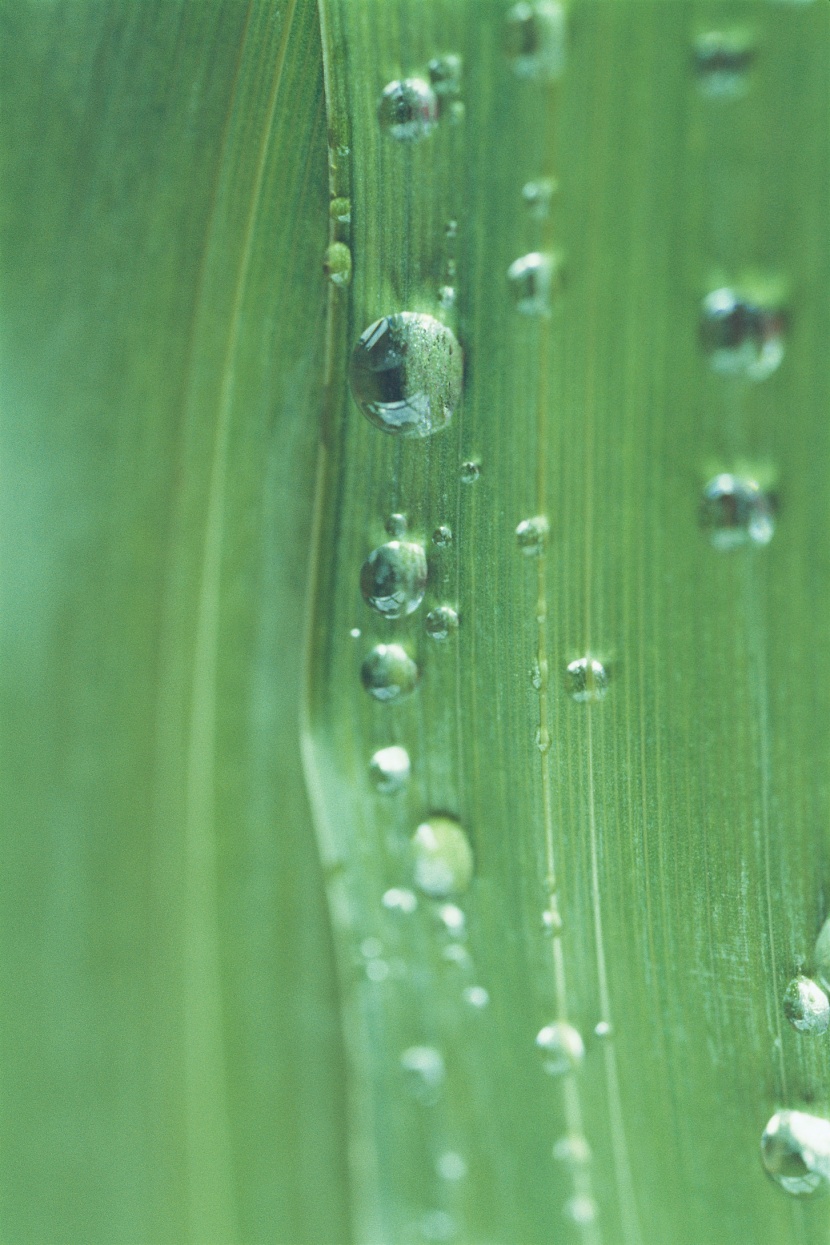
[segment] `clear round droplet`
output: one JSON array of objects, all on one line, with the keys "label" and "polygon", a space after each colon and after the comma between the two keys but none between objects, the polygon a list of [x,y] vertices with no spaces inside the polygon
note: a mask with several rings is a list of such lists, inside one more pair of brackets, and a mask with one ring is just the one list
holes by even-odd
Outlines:
[{"label": "clear round droplet", "polygon": [[469,484],[477,482],[481,474],[481,468],[479,463],[473,460],[462,463],[460,471],[460,478],[462,483]]},{"label": "clear round droplet", "polygon": [[432,539],[434,544],[440,548],[445,548],[451,545],[453,540],[453,535],[451,529],[445,525],[441,525],[434,530]]},{"label": "clear round droplet", "polygon": [[363,663],[361,669],[361,677],[363,685],[367,692],[376,699],[383,702],[395,701],[414,691],[419,679],[419,671],[417,665],[402,646],[395,644],[378,644],[371,651]]},{"label": "clear round droplet", "polygon": [[422,140],[431,134],[438,122],[438,100],[432,86],[418,77],[390,82],[384,89],[378,105],[378,119],[382,130],[393,139],[404,142],[414,142]]},{"label": "clear round droplet", "polygon": [[428,636],[437,641],[446,641],[459,626],[459,618],[457,612],[449,606],[440,606],[430,611],[427,615],[425,621],[425,626]]},{"label": "clear round droplet", "polygon": [[472,849],[466,834],[460,824],[452,818],[436,815],[419,825],[412,839],[414,862],[414,881],[418,889],[433,898],[443,898],[466,891],[472,878],[474,865]]},{"label": "clear round droplet", "polygon": [[352,351],[349,372],[350,386],[355,402],[374,425],[389,433],[425,437],[441,430],[448,424],[461,399],[463,374],[462,351],[452,331],[431,316],[412,312],[401,312],[377,320],[364,331]]},{"label": "clear round droplet", "polygon": [[539,252],[532,252],[515,260],[508,269],[507,275],[510,291],[516,310],[525,315],[545,315],[549,312],[555,267],[552,257]]},{"label": "clear round droplet", "polygon": [[761,1142],[761,1158],[767,1173],[787,1192],[795,1196],[804,1197],[827,1192],[830,1188],[830,1121],[804,1112],[783,1109],[772,1116],[763,1132]]},{"label": "clear round droplet", "polygon": [[568,695],[575,701],[581,703],[596,702],[604,699],[608,689],[608,674],[603,664],[597,658],[582,657],[571,662],[567,667],[565,673],[565,688]]},{"label": "clear round droplet", "polygon": [[448,932],[453,936],[459,938],[464,936],[466,924],[466,918],[462,909],[454,904],[444,904],[439,908],[438,915],[440,920]]},{"label": "clear round droplet", "polygon": [[400,1064],[406,1075],[407,1086],[412,1096],[425,1105],[433,1105],[438,1099],[445,1076],[445,1066],[443,1057],[438,1049],[424,1045],[418,1045],[405,1048],[400,1057]]},{"label": "clear round droplet", "polygon": [[536,3],[517,3],[508,11],[504,32],[504,49],[509,65],[518,77],[539,80],[554,80],[561,76],[565,66],[566,20],[564,6],[554,0],[537,0]]},{"label": "clear round droplet", "polygon": [[597,1023],[594,1028],[594,1033],[597,1038],[604,1039],[610,1037],[612,1034],[612,1027],[609,1022],[604,1020]]},{"label": "clear round droplet", "polygon": [[347,224],[351,222],[351,202],[349,198],[341,197],[336,197],[330,201],[329,210],[331,219],[338,223]]},{"label": "clear round droplet", "polygon": [[408,915],[415,911],[417,907],[417,897],[413,891],[407,888],[391,888],[384,893],[381,904],[389,911],[396,911]]},{"label": "clear round droplet", "polygon": [[411,770],[410,758],[406,749],[396,744],[376,751],[370,761],[370,773],[376,789],[383,794],[392,794],[404,788],[409,781]]},{"label": "clear round droplet", "polygon": [[755,56],[755,51],[747,31],[738,30],[716,31],[703,32],[695,41],[693,50],[695,75],[699,91],[706,97],[719,100],[727,100],[739,98],[745,94],[748,87],[749,75]]},{"label": "clear round droplet", "polygon": [[784,354],[785,318],[780,308],[763,306],[738,294],[735,290],[725,287],[710,292],[703,301],[701,317],[701,339],[711,367],[715,372],[727,376],[741,376],[757,381],[765,379],[780,365]]},{"label": "clear round droplet", "polygon": [[773,502],[753,479],[722,473],[708,482],[703,491],[700,510],[700,522],[714,547],[721,550],[731,550],[744,545],[767,545],[773,537],[775,524]]},{"label": "clear round droplet", "polygon": [[567,1022],[559,1021],[548,1025],[541,1029],[536,1038],[536,1046],[541,1055],[543,1068],[551,1076],[561,1076],[574,1071],[581,1065],[585,1052],[583,1039],[577,1030]]},{"label": "clear round droplet", "polygon": [[830,1000],[820,985],[805,976],[799,975],[789,983],[783,997],[783,1010],[787,1019],[794,1028],[800,1032],[820,1034],[826,1031],[830,1022]]},{"label": "clear round droplet", "polygon": [[341,242],[334,242],[326,249],[324,261],[324,271],[330,282],[337,286],[345,286],[350,283],[352,271],[352,259],[351,252],[348,246]]},{"label": "clear round droplet", "polygon": [[538,557],[543,555],[549,533],[549,522],[545,516],[536,516],[521,521],[516,528],[515,533],[518,547],[525,556],[532,557]]},{"label": "clear round droplet", "polygon": [[419,544],[394,540],[376,548],[365,561],[361,570],[360,581],[361,592],[367,604],[388,618],[399,618],[414,612],[423,600],[427,582],[427,563],[425,551]]}]

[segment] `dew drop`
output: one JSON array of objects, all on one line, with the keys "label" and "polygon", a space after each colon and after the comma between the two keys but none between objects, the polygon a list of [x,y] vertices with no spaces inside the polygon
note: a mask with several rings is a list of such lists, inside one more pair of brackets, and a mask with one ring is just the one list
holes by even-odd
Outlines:
[{"label": "dew drop", "polygon": [[594,1028],[594,1033],[597,1038],[604,1039],[610,1037],[612,1034],[612,1027],[609,1022],[604,1020],[597,1023]]},{"label": "dew drop", "polygon": [[769,1175],[779,1183],[786,1192],[796,1196],[804,1196],[827,1192],[830,1187],[830,1121],[802,1112],[791,1110],[783,1110],[774,1114],[765,1127],[761,1141],[761,1155],[763,1164]]},{"label": "dew drop", "polygon": [[708,482],[703,491],[700,510],[700,521],[714,547],[721,550],[731,550],[747,544],[767,545],[774,535],[774,514],[772,500],[753,479],[722,473]]},{"label": "dew drop", "polygon": [[469,953],[463,944],[459,942],[453,942],[446,945],[442,951],[442,958],[448,962],[454,964],[458,967],[463,969],[468,967],[470,960]]},{"label": "dew drop", "polygon": [[466,919],[463,910],[454,904],[445,904],[440,907],[438,914],[441,921],[449,933],[455,937],[463,937],[465,931]]},{"label": "dew drop", "polygon": [[566,19],[563,5],[552,0],[537,0],[536,3],[517,3],[507,14],[504,33],[504,47],[508,62],[517,77],[541,80],[552,80],[561,76],[565,63],[565,47]]},{"label": "dew drop", "polygon": [[461,74],[462,64],[460,56],[453,54],[447,54],[431,59],[427,67],[431,86],[438,99],[439,111],[442,111],[445,103],[458,98],[461,88]]},{"label": "dew drop", "polygon": [[701,34],[694,42],[694,66],[698,87],[702,94],[710,98],[725,100],[738,98],[747,92],[748,76],[755,54],[747,31],[738,30],[730,31],[711,31]]},{"label": "dew drop", "polygon": [[826,990],[830,991],[830,917],[823,924],[816,941],[814,953],[814,959],[816,970],[816,975],[820,983]]},{"label": "dew drop", "polygon": [[522,197],[531,217],[537,220],[545,220],[549,214],[551,202],[556,189],[556,182],[552,179],[540,179],[527,182],[522,189]]},{"label": "dew drop", "polygon": [[361,592],[367,604],[388,618],[399,618],[414,612],[423,601],[427,580],[427,563],[425,551],[419,544],[394,540],[376,548],[365,561],[361,570],[360,581]]},{"label": "dew drop", "polygon": [[338,223],[347,224],[351,222],[351,202],[349,198],[341,197],[336,197],[330,201],[329,211],[331,219]]},{"label": "dew drop", "polygon": [[403,539],[406,534],[408,523],[406,515],[399,513],[393,513],[387,519],[385,525],[385,529],[389,536],[395,539]]},{"label": "dew drop", "polygon": [[480,478],[481,470],[480,464],[475,461],[467,461],[462,464],[460,471],[460,478],[462,483],[469,484],[475,483]]},{"label": "dew drop", "polygon": [[382,702],[390,702],[401,698],[413,692],[418,683],[419,671],[416,664],[403,647],[397,644],[378,644],[371,651],[364,661],[361,668],[361,678],[364,687],[371,696]]},{"label": "dew drop", "polygon": [[742,376],[757,381],[765,379],[780,365],[784,352],[784,317],[780,308],[764,306],[744,298],[731,288],[721,288],[708,293],[702,304],[701,339],[712,369],[719,374],[730,376]]},{"label": "dew drop", "polygon": [[552,742],[550,733],[546,727],[539,727],[536,732],[535,739],[536,745],[539,751],[544,755],[550,750]]},{"label": "dew drop", "polygon": [[412,1096],[425,1105],[433,1105],[438,1099],[442,1084],[445,1078],[445,1064],[440,1051],[433,1047],[417,1045],[406,1048],[400,1056],[400,1064],[406,1074],[407,1086]]},{"label": "dew drop", "polygon": [[783,1008],[786,1018],[795,1029],[801,1032],[821,1034],[826,1031],[830,1022],[830,1001],[824,990],[815,982],[800,974],[789,983],[783,997]]},{"label": "dew drop", "polygon": [[550,302],[555,266],[550,256],[537,252],[532,252],[515,260],[508,269],[507,276],[510,290],[516,310],[525,315],[546,315],[550,309]]},{"label": "dew drop", "polygon": [[417,909],[417,898],[414,892],[407,888],[391,888],[384,893],[381,904],[389,911],[395,911],[409,915]]},{"label": "dew drop", "polygon": [[440,1155],[436,1163],[436,1172],[443,1180],[456,1181],[463,1179],[467,1174],[468,1169],[467,1164],[463,1157],[456,1152],[449,1151]]},{"label": "dew drop", "polygon": [[570,1165],[576,1166],[588,1164],[591,1159],[591,1152],[587,1140],[579,1134],[570,1134],[562,1137],[554,1144],[552,1152],[555,1160]]},{"label": "dew drop", "polygon": [[596,702],[604,699],[608,689],[608,674],[603,664],[597,658],[582,657],[571,662],[567,667],[565,673],[565,690],[572,700],[581,703]]},{"label": "dew drop", "polygon": [[361,637],[362,633],[360,628],[355,627],[350,629],[349,634],[351,638],[356,639]]},{"label": "dew drop", "polygon": [[347,286],[351,280],[352,266],[351,251],[347,245],[341,242],[334,242],[326,250],[324,261],[324,271],[330,282],[337,286]]},{"label": "dew drop", "polygon": [[549,1075],[560,1076],[576,1070],[583,1060],[585,1051],[582,1037],[573,1026],[562,1020],[548,1025],[541,1029],[536,1038],[536,1045],[542,1057],[542,1066]]},{"label": "dew drop", "polygon": [[435,608],[427,614],[425,621],[426,631],[431,638],[437,641],[446,641],[459,625],[459,618],[457,612],[449,606],[441,606]]},{"label": "dew drop", "polygon": [[489,993],[484,987],[477,985],[473,985],[465,988],[462,992],[462,999],[471,1006],[478,1010],[483,1009],[489,1005],[490,998]]},{"label": "dew drop", "polygon": [[455,288],[451,285],[444,285],[439,288],[438,295],[438,300],[441,307],[446,311],[454,307],[456,300],[456,293]]},{"label": "dew drop", "polygon": [[473,853],[467,836],[457,821],[445,816],[435,816],[419,825],[412,839],[414,858],[414,880],[417,887],[426,894],[436,898],[444,898],[456,893],[463,893],[469,886],[473,872]]},{"label": "dew drop", "polygon": [[383,794],[391,794],[402,790],[409,781],[411,770],[410,758],[406,749],[398,745],[393,745],[377,750],[370,760],[370,773],[376,789]]},{"label": "dew drop", "polygon": [[590,1196],[578,1195],[567,1200],[564,1207],[565,1216],[577,1225],[584,1226],[593,1223],[597,1216],[597,1204]]},{"label": "dew drop", "polygon": [[448,424],[461,398],[463,366],[461,349],[452,331],[428,314],[402,312],[376,320],[362,334],[352,352],[349,371],[351,390],[356,403],[373,424],[389,433],[425,437],[439,431]]},{"label": "dew drop", "polygon": [[378,105],[378,119],[382,130],[393,139],[405,142],[414,142],[424,139],[432,133],[438,121],[438,99],[430,83],[418,78],[410,78],[389,83],[384,89]]},{"label": "dew drop", "polygon": [[554,911],[549,908],[543,911],[542,918],[542,924],[543,932],[549,936],[560,933],[563,925],[561,916],[558,911]]},{"label": "dew drop", "polygon": [[536,516],[521,521],[516,528],[515,534],[518,546],[522,553],[529,557],[539,557],[544,553],[549,531],[549,522],[545,516]]},{"label": "dew drop", "polygon": [[384,959],[372,959],[365,965],[365,973],[368,980],[376,984],[384,981],[390,976],[390,966]]},{"label": "dew drop", "polygon": [[445,548],[451,545],[453,540],[453,535],[451,529],[445,525],[441,525],[434,530],[432,539],[435,545],[441,548]]}]

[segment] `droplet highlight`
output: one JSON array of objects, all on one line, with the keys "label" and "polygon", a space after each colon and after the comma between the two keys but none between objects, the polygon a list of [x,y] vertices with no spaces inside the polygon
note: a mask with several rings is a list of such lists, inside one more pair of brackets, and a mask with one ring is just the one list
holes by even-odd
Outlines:
[{"label": "droplet highlight", "polygon": [[392,794],[401,790],[406,786],[410,778],[411,766],[409,755],[404,746],[392,745],[376,751],[370,761],[370,773],[376,789],[383,794]]},{"label": "droplet highlight", "polygon": [[361,592],[366,603],[387,618],[399,618],[414,612],[422,602],[426,587],[428,571],[425,551],[420,544],[393,540],[373,550],[362,566],[360,577]]},{"label": "droplet highlight", "polygon": [[527,182],[522,189],[522,197],[530,216],[536,220],[543,220],[547,218],[550,212],[551,203],[557,187],[553,179],[546,178]]},{"label": "droplet highlight", "polygon": [[536,1046],[541,1055],[543,1068],[549,1075],[558,1077],[577,1070],[583,1061],[585,1051],[583,1039],[577,1030],[567,1022],[557,1021],[542,1028],[536,1038]]},{"label": "droplet highlight", "polygon": [[565,671],[565,690],[571,699],[579,703],[600,702],[606,696],[608,689],[608,674],[602,662],[595,658],[583,657],[570,662]]},{"label": "droplet highlight", "polygon": [[761,1157],[765,1170],[785,1191],[795,1196],[804,1197],[827,1192],[830,1188],[830,1121],[804,1112],[783,1109],[773,1115],[763,1131],[761,1142]]},{"label": "droplet highlight", "polygon": [[753,479],[723,472],[708,482],[704,488],[700,508],[700,522],[712,545],[718,550],[731,550],[746,545],[767,545],[773,537],[775,524],[772,500]]},{"label": "droplet highlight", "polygon": [[504,31],[504,49],[509,65],[517,77],[545,81],[559,79],[565,67],[566,21],[564,6],[554,0],[537,0],[537,3],[517,3],[508,11]]},{"label": "droplet highlight", "polygon": [[473,460],[462,463],[460,471],[460,479],[462,483],[469,484],[477,482],[481,474],[481,467],[479,463]]},{"label": "droplet highlight", "polygon": [[409,915],[417,909],[417,897],[414,892],[407,888],[391,888],[384,893],[382,900],[382,904],[387,910]]},{"label": "droplet highlight", "polygon": [[814,981],[800,974],[789,983],[783,997],[783,1012],[790,1023],[798,1032],[820,1034],[826,1031],[830,1022],[830,1000],[824,990]]},{"label": "droplet highlight", "polygon": [[426,437],[446,427],[461,399],[463,372],[462,351],[452,331],[429,315],[409,312],[402,312],[378,319],[365,330],[352,351],[349,372],[350,386],[355,402],[374,425],[389,433]]},{"label": "droplet highlight", "polygon": [[536,516],[521,521],[516,528],[515,533],[518,546],[521,552],[527,557],[540,557],[544,554],[549,532],[549,522],[545,516]]},{"label": "droplet highlight", "polygon": [[711,367],[716,372],[725,376],[744,377],[757,381],[763,380],[778,368],[784,356],[784,316],[779,308],[763,306],[749,299],[744,298],[733,289],[724,287],[710,292],[703,301],[701,316],[701,339]]},{"label": "droplet highlight", "polygon": [[441,525],[434,530],[432,539],[434,544],[440,548],[445,548],[451,546],[453,539],[453,535],[451,529],[445,525]]},{"label": "droplet highlight", "polygon": [[409,78],[391,82],[384,88],[378,106],[378,119],[383,132],[397,141],[409,143],[420,141],[432,134],[438,120],[438,99],[432,86],[420,78]]},{"label": "droplet highlight", "polygon": [[406,1048],[400,1056],[400,1064],[406,1074],[407,1086],[412,1096],[425,1105],[433,1105],[438,1099],[441,1087],[445,1078],[445,1066],[443,1057],[437,1048],[424,1045],[417,1045]]},{"label": "droplet highlight", "polygon": [[755,58],[755,51],[748,31],[735,30],[731,31],[707,31],[698,36],[693,47],[694,70],[698,88],[703,96],[716,100],[728,100],[740,98],[746,93],[749,81],[749,73]]},{"label": "droplet highlight", "polygon": [[440,606],[430,611],[427,615],[425,621],[425,626],[427,633],[432,639],[440,642],[445,641],[459,628],[459,618],[457,612],[450,606]]},{"label": "droplet highlight", "polygon": [[472,849],[466,834],[457,820],[448,817],[436,815],[418,826],[412,839],[412,847],[414,859],[414,883],[424,893],[435,898],[443,898],[466,891],[472,879],[474,863]]},{"label": "droplet highlight", "polygon": [[551,256],[538,252],[532,252],[515,260],[508,269],[507,276],[510,293],[516,310],[524,315],[532,316],[547,315],[550,309],[555,269],[555,265]]},{"label": "droplet highlight", "polygon": [[440,1155],[436,1163],[436,1173],[443,1179],[450,1181],[457,1181],[466,1177],[468,1169],[467,1164],[463,1157],[456,1152],[449,1151]]},{"label": "droplet highlight", "polygon": [[361,680],[366,691],[376,699],[382,702],[392,702],[411,694],[416,688],[419,678],[419,671],[416,664],[403,647],[397,644],[378,644],[371,651],[363,663],[361,669]]}]

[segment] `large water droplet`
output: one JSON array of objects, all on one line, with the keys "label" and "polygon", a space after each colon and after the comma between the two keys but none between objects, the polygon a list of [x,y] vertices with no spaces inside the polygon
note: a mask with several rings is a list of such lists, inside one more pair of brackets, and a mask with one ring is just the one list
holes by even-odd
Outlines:
[{"label": "large water droplet", "polygon": [[361,676],[364,688],[376,699],[385,702],[396,700],[414,691],[419,679],[419,672],[416,664],[403,647],[397,644],[377,644],[362,663]]},{"label": "large water droplet", "polygon": [[365,330],[352,351],[349,374],[353,398],[373,424],[387,432],[424,437],[439,431],[447,425],[461,398],[463,373],[462,351],[452,331],[429,315],[402,311],[376,321]]},{"label": "large water droplet", "polygon": [[761,1140],[761,1158],[766,1170],[787,1192],[796,1196],[806,1196],[830,1190],[830,1121],[800,1111],[783,1110],[774,1114],[766,1125]]},{"label": "large water droplet", "polygon": [[774,535],[774,514],[772,500],[753,479],[722,473],[708,482],[703,491],[700,512],[701,523],[715,549],[730,550],[747,544],[766,545]]},{"label": "large water droplet", "polygon": [[419,889],[432,897],[441,898],[465,891],[469,886],[473,872],[473,853],[467,836],[457,821],[445,816],[434,816],[418,826],[412,840],[414,856],[414,882]]},{"label": "large water droplet", "polygon": [[439,606],[429,612],[425,620],[426,631],[431,638],[437,641],[446,641],[459,625],[459,618],[457,612],[449,606]]},{"label": "large water droplet", "polygon": [[770,375],[781,363],[784,352],[784,317],[780,308],[763,306],[740,295],[731,288],[720,288],[708,294],[702,304],[701,338],[713,370],[723,375],[742,376],[759,381]]},{"label": "large water droplet", "polygon": [[511,294],[517,310],[526,315],[545,315],[549,312],[555,265],[550,256],[537,252],[532,252],[514,261],[508,269],[507,275]]},{"label": "large water droplet", "polygon": [[583,657],[569,663],[565,672],[565,690],[572,699],[580,703],[596,702],[604,699],[608,689],[608,674],[603,664],[597,658]]},{"label": "large water droplet", "polygon": [[542,1028],[536,1038],[536,1045],[542,1057],[542,1066],[547,1073],[553,1076],[560,1076],[576,1070],[582,1062],[585,1052],[583,1039],[577,1030],[567,1022],[557,1021]]},{"label": "large water droplet", "polygon": [[735,99],[745,94],[748,84],[748,74],[754,59],[754,50],[748,31],[734,30],[730,31],[711,31],[701,34],[694,42],[694,68],[699,89],[703,95],[716,99]]},{"label": "large water droplet", "polygon": [[550,81],[561,76],[565,65],[566,16],[563,4],[550,0],[537,0],[536,3],[517,3],[507,14],[504,33],[504,47],[509,64],[518,77]]},{"label": "large water droplet", "polygon": [[361,592],[366,602],[380,613],[389,618],[398,618],[416,611],[423,598],[427,581],[427,563],[425,551],[421,545],[409,542],[391,541],[375,549],[364,562],[360,577]]},{"label": "large water droplet", "polygon": [[435,92],[430,84],[418,78],[411,78],[400,81],[393,81],[384,88],[378,107],[378,117],[382,130],[397,141],[411,142],[422,140],[431,134],[438,122],[438,102]]},{"label": "large water droplet", "polygon": [[405,1049],[400,1056],[400,1064],[407,1076],[407,1085],[412,1096],[425,1105],[433,1105],[438,1099],[445,1076],[445,1063],[440,1051],[433,1047],[417,1045]]},{"label": "large water droplet", "polygon": [[790,982],[783,997],[783,1008],[785,1016],[795,1029],[802,1032],[821,1033],[826,1031],[830,1022],[830,1001],[824,990],[815,982],[805,976],[799,975]]},{"label": "large water droplet", "polygon": [[370,761],[370,772],[376,789],[383,794],[390,794],[398,791],[405,787],[409,779],[411,770],[409,754],[405,748],[395,745],[377,750]]},{"label": "large water droplet", "polygon": [[331,283],[337,286],[343,286],[348,285],[351,279],[352,267],[351,251],[347,245],[341,242],[334,242],[326,249],[324,261],[324,271]]},{"label": "large water droplet", "polygon": [[549,522],[545,516],[537,516],[520,521],[516,529],[516,538],[519,549],[527,556],[539,557],[544,553],[549,531]]}]

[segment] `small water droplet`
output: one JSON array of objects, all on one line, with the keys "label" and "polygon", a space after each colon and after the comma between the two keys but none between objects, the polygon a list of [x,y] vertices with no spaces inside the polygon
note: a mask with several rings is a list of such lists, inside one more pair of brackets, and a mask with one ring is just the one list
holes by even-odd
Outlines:
[{"label": "small water droplet", "polygon": [[419,680],[419,671],[417,665],[402,646],[395,644],[378,644],[373,648],[364,661],[361,668],[361,677],[363,685],[367,692],[376,699],[383,702],[390,702],[401,698],[413,692]]},{"label": "small water droplet", "polygon": [[475,483],[480,478],[481,472],[481,467],[479,463],[473,460],[462,463],[460,471],[460,478],[462,483],[469,484]]},{"label": "small water droplet", "polygon": [[453,535],[451,529],[445,525],[441,525],[434,530],[432,539],[435,545],[441,548],[447,547],[451,545],[453,540]]},{"label": "small water droplet", "polygon": [[463,910],[454,904],[444,904],[439,908],[438,913],[439,918],[449,933],[456,937],[462,937],[465,931],[466,919]]},{"label": "small water droplet", "polygon": [[516,528],[515,533],[518,546],[522,553],[529,557],[539,557],[544,553],[549,533],[549,522],[545,516],[536,516],[521,521]]},{"label": "small water droplet", "polygon": [[429,83],[417,77],[389,83],[384,89],[378,105],[378,119],[383,131],[395,140],[406,142],[414,142],[424,139],[432,133],[438,121],[438,102],[435,91]]},{"label": "small water droplet", "polygon": [[436,1163],[436,1172],[443,1180],[456,1181],[463,1179],[467,1174],[467,1164],[463,1157],[456,1152],[449,1151],[440,1155]]},{"label": "small water droplet", "polygon": [[563,925],[562,918],[558,911],[554,911],[549,908],[543,911],[542,918],[543,933],[552,936],[561,932]]},{"label": "small water droplet", "polygon": [[540,80],[553,80],[561,76],[565,65],[566,18],[563,5],[552,0],[537,0],[536,3],[517,3],[507,14],[504,35],[504,49],[511,68],[518,77]]},{"label": "small water droplet", "polygon": [[349,634],[351,638],[356,639],[361,637],[362,633],[360,628],[355,627],[350,630]]},{"label": "small water droplet", "polygon": [[796,1196],[805,1196],[830,1191],[830,1121],[800,1111],[782,1110],[774,1114],[765,1127],[761,1141],[761,1155],[763,1164],[768,1174],[780,1184],[785,1191]]},{"label": "small water droplet", "polygon": [[594,1222],[597,1216],[597,1204],[590,1196],[578,1195],[567,1200],[564,1207],[565,1216],[577,1225],[583,1226]]},{"label": "small water droplet", "polygon": [[447,223],[445,233],[447,238],[451,239],[457,236],[458,225],[456,219],[450,219]]},{"label": "small water droplet", "polygon": [[380,546],[371,553],[362,566],[360,577],[361,592],[367,604],[388,618],[399,618],[414,612],[423,600],[427,582],[427,563],[425,551],[419,544],[394,540]]},{"label": "small water droplet", "polygon": [[830,1001],[824,990],[815,982],[805,976],[799,975],[790,982],[783,996],[783,1010],[788,1021],[797,1031],[820,1034],[826,1031],[830,1022]]},{"label": "small water droplet", "polygon": [[455,288],[451,285],[444,285],[439,288],[438,295],[439,304],[445,310],[449,310],[454,307],[456,299],[456,293]]},{"label": "small water droplet", "polygon": [[574,1071],[580,1066],[584,1057],[585,1049],[581,1035],[572,1025],[562,1020],[543,1027],[536,1037],[536,1045],[542,1057],[542,1066],[549,1075],[561,1076]]},{"label": "small water droplet", "polygon": [[404,788],[409,781],[411,770],[410,758],[406,749],[396,744],[377,750],[370,760],[370,773],[376,789],[382,794],[392,794]]},{"label": "small water droplet", "polygon": [[742,376],[757,381],[765,379],[780,365],[784,354],[784,317],[780,308],[763,306],[742,296],[731,288],[720,288],[709,293],[702,303],[701,339],[713,371],[728,376]]},{"label": "small water droplet", "polygon": [[594,1033],[597,1038],[604,1039],[610,1037],[612,1034],[612,1025],[607,1021],[602,1020],[595,1024]]},{"label": "small water droplet", "polygon": [[748,84],[748,76],[755,54],[749,34],[744,30],[708,31],[700,35],[694,42],[694,66],[698,87],[703,95],[715,99],[735,99],[745,94]]},{"label": "small water droplet", "polygon": [[426,894],[436,898],[443,898],[455,893],[463,893],[469,886],[473,872],[473,853],[467,836],[458,822],[448,817],[437,815],[419,825],[412,839],[414,858],[414,880],[417,887]]},{"label": "small water droplet", "polygon": [[444,103],[458,98],[461,88],[461,76],[462,64],[460,56],[452,53],[432,58],[427,66],[431,85],[439,100],[439,110],[443,109]]},{"label": "small water droplet", "polygon": [[608,688],[608,676],[605,666],[597,658],[583,657],[570,662],[565,671],[565,691],[575,701],[581,703],[598,702],[606,696]]},{"label": "small water droplet", "polygon": [[419,1227],[422,1238],[429,1242],[444,1242],[449,1241],[455,1236],[456,1230],[455,1222],[450,1215],[443,1211],[435,1210],[423,1215],[420,1221]]},{"label": "small water droplet", "polygon": [[433,1047],[417,1045],[406,1048],[400,1056],[400,1064],[407,1076],[407,1085],[411,1095],[424,1105],[433,1105],[438,1099],[445,1076],[445,1064],[440,1051]]},{"label": "small water droplet", "polygon": [[324,261],[324,271],[331,283],[337,286],[343,286],[348,285],[351,279],[352,267],[351,251],[347,245],[341,242],[334,242],[326,249]]},{"label": "small water droplet", "polygon": [[417,898],[414,892],[406,888],[391,888],[383,894],[382,903],[385,908],[391,911],[396,911],[408,915],[415,911],[417,907]]},{"label": "small water droplet", "polygon": [[773,538],[775,524],[772,500],[753,479],[722,473],[708,482],[703,491],[700,509],[700,521],[714,547],[721,550],[731,550],[747,544],[766,545]]},{"label": "small water droplet", "polygon": [[403,539],[407,532],[408,523],[407,516],[401,513],[393,513],[387,519],[385,523],[385,530],[393,539]]},{"label": "small water droplet", "polygon": [[351,202],[349,198],[341,197],[337,197],[331,200],[329,208],[330,216],[333,220],[339,223],[347,224],[351,222]]},{"label": "small water droplet", "polygon": [[437,641],[445,641],[459,627],[459,618],[457,612],[449,606],[440,606],[430,611],[427,615],[425,621],[426,631],[431,638]]},{"label": "small water droplet", "polygon": [[442,958],[448,962],[453,964],[462,969],[467,968],[470,962],[470,958],[469,953],[464,945],[458,942],[453,942],[446,945],[442,951]]},{"label": "small water droplet", "polygon": [[535,740],[537,748],[543,755],[550,750],[552,741],[550,733],[546,727],[539,727],[536,732]]},{"label": "small water droplet", "polygon": [[352,352],[349,371],[350,385],[355,402],[374,425],[389,433],[425,437],[443,429],[449,422],[461,398],[463,370],[462,351],[452,331],[428,314],[402,312],[376,320],[362,334]]},{"label": "small water droplet", "polygon": [[465,988],[462,992],[462,999],[471,1006],[479,1010],[483,1009],[489,1005],[490,998],[489,993],[484,987],[477,985],[473,985]]},{"label": "small water droplet", "polygon": [[553,1147],[552,1153],[555,1160],[574,1166],[585,1165],[591,1161],[591,1152],[587,1140],[579,1134],[571,1134],[564,1136],[557,1140]]},{"label": "small water droplet", "polygon": [[365,973],[368,980],[376,984],[384,981],[390,976],[390,966],[384,959],[372,959],[365,965]]},{"label": "small water droplet", "polygon": [[545,315],[549,312],[555,265],[550,256],[537,252],[532,252],[515,260],[508,269],[507,275],[510,291],[517,311],[525,315]]},{"label": "small water droplet", "polygon": [[552,199],[558,184],[552,179],[546,178],[527,182],[522,189],[522,197],[532,218],[539,220],[545,220],[549,214]]}]

